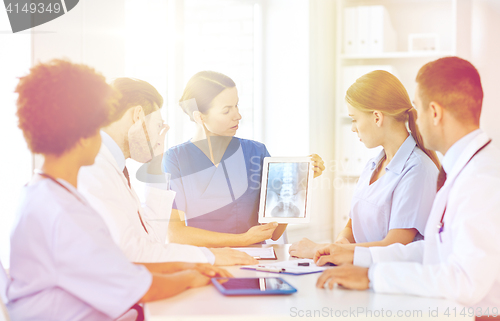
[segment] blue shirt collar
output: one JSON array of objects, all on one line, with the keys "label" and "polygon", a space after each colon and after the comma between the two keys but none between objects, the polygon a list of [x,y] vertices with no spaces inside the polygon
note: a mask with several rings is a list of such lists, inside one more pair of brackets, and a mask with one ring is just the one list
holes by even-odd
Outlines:
[{"label": "blue shirt collar", "polygon": [[113,156],[114,160],[115,159],[119,169],[123,171],[125,167],[125,159],[124,155],[122,151],[118,145],[108,134],[103,131],[101,131],[102,144],[110,151]]},{"label": "blue shirt collar", "polygon": [[452,145],[448,150],[444,156],[442,162],[442,167],[446,173],[450,173],[459,157],[466,148],[474,139],[474,138],[484,132],[480,129],[477,129],[466,135]]},{"label": "blue shirt collar", "polygon": [[[410,134],[400,147],[391,161],[387,166],[385,171],[390,171],[396,174],[400,174],[403,170],[406,162],[412,153],[416,145],[416,143],[412,135]],[[374,170],[379,163],[385,155],[385,151],[383,149],[376,158],[372,159],[371,169]]]}]

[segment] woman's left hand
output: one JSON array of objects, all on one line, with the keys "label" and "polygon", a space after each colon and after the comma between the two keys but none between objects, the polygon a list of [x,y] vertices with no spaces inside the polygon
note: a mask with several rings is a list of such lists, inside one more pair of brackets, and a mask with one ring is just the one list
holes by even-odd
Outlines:
[{"label": "woman's left hand", "polygon": [[324,162],[320,156],[316,154],[311,154],[313,155],[310,155],[313,166],[314,174],[314,178],[320,176],[325,169]]}]

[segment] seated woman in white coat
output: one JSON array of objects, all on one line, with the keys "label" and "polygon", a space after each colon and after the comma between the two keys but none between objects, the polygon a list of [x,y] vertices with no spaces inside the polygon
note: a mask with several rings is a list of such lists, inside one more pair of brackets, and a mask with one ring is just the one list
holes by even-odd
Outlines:
[{"label": "seated woman in white coat", "polygon": [[115,112],[116,92],[105,82],[105,78],[89,67],[60,60],[55,60],[33,67],[28,75],[21,78],[16,90],[19,95],[17,102],[17,112],[20,127],[31,151],[44,157],[43,167],[24,188],[11,238],[11,258],[10,275],[12,279],[8,287],[7,296],[9,301],[7,306],[12,320],[115,320],[133,307],[139,311],[138,302],[147,302],[172,296],[189,288],[209,284],[211,275],[229,275],[225,271],[206,264],[169,263],[136,265],[130,262],[114,242],[103,220],[77,190],[77,178],[80,167],[92,165],[101,145],[100,128],[110,123]]},{"label": "seated woman in white coat", "polygon": [[[332,255],[334,264],[352,262],[352,254],[356,246],[368,247],[375,246],[385,246],[395,243],[407,244],[422,237],[435,194],[435,188],[438,172],[439,162],[435,153],[426,149],[416,124],[416,112],[404,87],[395,76],[385,71],[377,70],[360,77],[347,91],[346,98],[349,114],[352,119],[352,130],[368,148],[382,146],[383,150],[367,163],[358,181],[352,201],[349,221],[338,237]],[[298,257],[313,258],[316,251],[329,244],[318,244],[305,238],[290,247],[290,254]],[[411,133],[406,129],[407,122]]]}]

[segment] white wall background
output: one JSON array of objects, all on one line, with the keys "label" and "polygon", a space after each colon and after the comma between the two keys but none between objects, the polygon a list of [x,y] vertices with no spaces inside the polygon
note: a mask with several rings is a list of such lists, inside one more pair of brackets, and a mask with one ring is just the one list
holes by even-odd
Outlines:
[{"label": "white wall background", "polygon": [[500,38],[499,34],[500,30],[500,1],[496,0],[474,0],[472,7],[472,20],[471,35],[472,39],[471,54],[471,61],[479,71],[483,87],[484,95],[483,106],[481,120],[481,126],[490,136],[494,140],[491,142],[500,148],[500,128],[499,124],[500,118]]},{"label": "white wall background", "polygon": [[272,156],[305,156],[310,153],[309,146],[309,11],[309,1],[299,0],[263,0],[264,10],[263,22],[264,38],[263,71],[263,104],[264,142]]},{"label": "white wall background", "polygon": [[108,79],[124,75],[125,69],[125,37],[125,5],[123,0],[110,0],[102,1],[88,0],[79,2],[77,6],[66,14],[54,20],[40,26],[33,28],[33,32],[34,62],[46,61],[55,58],[67,58],[75,62],[85,63],[93,67],[100,72]]},{"label": "white wall background", "polygon": [[10,228],[14,220],[17,205],[22,187],[29,181],[31,175],[32,157],[28,150],[21,131],[17,126],[17,122],[15,101],[17,96],[14,92],[17,82],[17,78],[27,73],[31,63],[31,42],[30,31],[15,35],[11,33],[9,22],[6,11],[0,10],[0,104],[2,112],[0,118],[0,146],[1,150],[0,175],[0,260],[4,266],[9,267],[9,244]]}]

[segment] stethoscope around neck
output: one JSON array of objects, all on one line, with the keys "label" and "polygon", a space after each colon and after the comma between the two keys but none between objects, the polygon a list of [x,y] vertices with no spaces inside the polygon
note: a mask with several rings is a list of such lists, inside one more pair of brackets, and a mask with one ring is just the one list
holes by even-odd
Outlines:
[{"label": "stethoscope around neck", "polygon": [[86,205],[80,197],[74,193],[69,189],[52,176],[43,172],[42,170],[38,169],[34,169],[34,173],[51,180],[52,181],[61,187],[65,190],[70,194],[74,196],[79,201],[83,204]]},{"label": "stethoscope around neck", "polygon": [[[437,225],[437,232],[439,236],[440,241],[442,244],[442,234],[444,230],[444,218],[446,211],[447,207],[447,203],[446,202],[440,221]],[[462,168],[456,176],[458,176],[461,172],[477,154],[482,150],[488,145],[490,144],[492,140],[491,139],[487,142],[473,154],[470,158]]]}]

